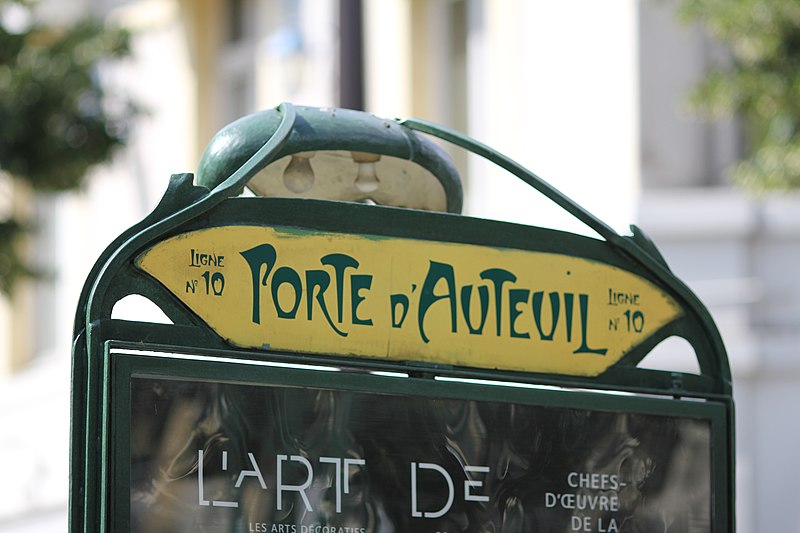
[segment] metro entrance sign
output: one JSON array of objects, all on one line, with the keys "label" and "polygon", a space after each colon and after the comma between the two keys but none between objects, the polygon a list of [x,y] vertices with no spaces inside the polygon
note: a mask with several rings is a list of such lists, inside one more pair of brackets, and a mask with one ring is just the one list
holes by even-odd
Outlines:
[{"label": "metro entrance sign", "polygon": [[[246,117],[219,132],[202,157],[195,186],[190,175],[174,176],[157,210],[119,237],[96,262],[77,307],[73,365],[70,531],[220,531],[303,533],[447,531],[617,531],[722,532],[733,531],[733,406],[727,357],[713,321],[697,298],[670,272],[654,245],[636,227],[631,237],[622,237],[515,162],[460,134],[421,121],[385,121],[360,112],[283,106]],[[597,232],[602,239],[461,216],[461,183],[448,158],[422,133],[440,138],[489,159],[525,181]],[[636,366],[660,341],[675,336],[686,339],[696,352],[700,374],[650,370]],[[111,319],[114,304],[130,294],[145,296],[165,312],[171,325]],[[238,196],[245,183],[258,197]]]},{"label": "metro entrance sign", "polygon": [[233,345],[257,349],[268,343],[271,349],[352,355],[398,360],[411,359],[456,365],[596,376],[621,359],[629,349],[674,320],[682,313],[676,301],[651,283],[616,266],[600,264],[584,258],[547,252],[497,249],[491,247],[301,229],[284,226],[235,225],[195,230],[172,237],[147,250],[135,264],[160,282],[215,331]]}]

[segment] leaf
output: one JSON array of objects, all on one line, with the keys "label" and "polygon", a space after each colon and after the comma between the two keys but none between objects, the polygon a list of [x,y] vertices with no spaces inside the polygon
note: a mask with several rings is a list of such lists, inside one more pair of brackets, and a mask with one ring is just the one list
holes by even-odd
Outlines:
[{"label": "leaf", "polygon": [[[101,21],[86,19],[67,27],[49,27],[36,23],[31,11],[35,2],[28,0],[0,0],[0,171],[15,180],[26,183],[33,191],[67,191],[81,188],[89,170],[110,160],[116,149],[125,144],[126,135],[140,109],[125,95],[114,94],[114,106],[110,105],[106,89],[99,81],[98,72],[100,66],[121,61],[130,54],[130,34],[127,30],[106,26]],[[36,273],[19,254],[13,243],[31,233],[30,228],[13,219],[0,222],[0,290],[7,293],[20,277]],[[27,16],[33,23],[9,28],[3,15],[13,9],[17,18]]]},{"label": "leaf", "polygon": [[688,95],[690,105],[696,113],[715,118],[738,116],[746,126],[750,152],[735,168],[735,177],[738,182],[754,189],[800,187],[800,165],[798,158],[800,115],[800,3],[795,0],[682,0],[678,14],[684,21],[703,24],[711,35],[728,46],[733,56],[733,64],[729,69],[711,71]]}]

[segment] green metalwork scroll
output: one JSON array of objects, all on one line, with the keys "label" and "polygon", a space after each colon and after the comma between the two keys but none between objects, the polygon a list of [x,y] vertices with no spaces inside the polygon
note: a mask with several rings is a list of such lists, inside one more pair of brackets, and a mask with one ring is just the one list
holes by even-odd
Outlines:
[{"label": "green metalwork scroll", "polygon": [[[460,133],[420,120],[390,121],[355,111],[282,106],[245,117],[223,129],[211,142],[201,160],[195,185],[190,174],[174,175],[163,199],[150,215],[117,238],[98,259],[81,294],[76,315],[73,358],[70,527],[72,531],[145,530],[146,514],[133,495],[147,488],[133,477],[152,471],[132,443],[132,433],[155,422],[134,409],[134,402],[160,402],[149,390],[205,410],[193,397],[213,397],[218,386],[244,398],[258,397],[281,406],[287,391],[300,391],[295,404],[318,410],[339,403],[356,406],[334,422],[353,427],[393,413],[368,414],[376,394],[399,406],[415,404],[415,417],[438,412],[438,397],[449,398],[465,412],[527,413],[528,419],[561,420],[578,413],[590,421],[579,430],[559,429],[561,438],[586,438],[607,423],[626,425],[642,420],[642,442],[652,442],[652,456],[673,462],[682,439],[698,438],[709,449],[698,467],[709,495],[692,512],[708,531],[733,531],[733,406],[730,371],[724,346],[708,311],[686,285],[672,274],[654,244],[635,226],[631,236],[621,236],[542,179],[505,156]],[[461,217],[462,188],[455,168],[430,135],[477,154],[513,174],[597,233],[603,241],[553,230]],[[476,464],[457,472],[439,455],[436,461],[406,457],[399,464],[412,475],[407,509],[376,499],[368,505],[383,505],[395,530],[409,531],[456,513],[470,524],[496,524],[512,503],[479,492],[489,486],[489,464]],[[239,508],[239,490],[246,479],[266,507],[276,502],[253,454],[201,448],[185,456],[190,468],[159,483],[188,479],[195,496],[185,504],[200,516],[223,520],[214,507],[228,508],[227,529],[247,531],[268,526]],[[644,508],[623,509],[606,498],[606,515],[577,516],[555,489],[623,493],[624,458],[607,473],[578,471],[564,455],[535,486],[543,492],[525,496],[524,520],[609,531],[623,515],[646,521]],[[308,484],[276,480],[279,500],[285,486],[318,521],[334,524],[342,512],[340,504],[328,517],[306,496],[320,469],[309,460],[370,470],[371,459],[321,455],[311,447],[286,454],[285,443],[269,450],[269,460],[308,467]],[[645,369],[637,366],[660,342],[674,335],[686,339],[695,350],[700,374]],[[111,319],[112,309],[122,298],[135,294],[150,299],[173,321],[171,325]],[[418,480],[431,473],[467,484],[461,502],[426,500]],[[515,448],[529,441],[523,436],[481,436],[476,433],[449,440]],[[228,459],[239,459],[238,481],[213,498],[207,480],[227,486]],[[437,429],[408,445],[437,455],[429,446],[451,429]],[[222,418],[251,429],[258,415],[235,410]],[[271,526],[311,527],[296,516]],[[344,437],[318,434],[313,438],[339,447]],[[597,451],[589,443],[574,456],[594,457]],[[320,395],[332,398],[333,404],[307,404]],[[671,446],[661,447],[663,428],[669,428]],[[490,501],[479,517],[471,503]],[[492,424],[491,415],[475,417],[475,424]],[[405,375],[398,386],[383,375]],[[316,369],[333,369],[337,377],[326,377]],[[559,391],[519,392],[545,386]],[[248,186],[257,197],[238,196]],[[538,456],[520,454],[520,465]],[[528,480],[532,467],[518,473]],[[227,438],[244,446],[239,435]]]}]

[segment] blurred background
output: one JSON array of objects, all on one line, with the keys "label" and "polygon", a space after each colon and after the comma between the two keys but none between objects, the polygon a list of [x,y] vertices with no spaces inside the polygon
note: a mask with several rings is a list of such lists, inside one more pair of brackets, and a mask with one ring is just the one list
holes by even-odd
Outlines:
[{"label": "blurred background", "polygon": [[[739,0],[732,2],[689,0],[225,0],[43,0],[39,2],[0,0],[0,308],[0,532],[65,532],[67,511],[71,327],[81,285],[104,246],[154,208],[172,173],[193,172],[204,147],[218,129],[241,115],[288,101],[299,104],[361,108],[383,117],[420,117],[458,129],[519,161],[622,233],[634,222],[653,238],[678,276],[687,281],[713,312],[730,354],[737,407],[737,508],[739,532],[800,531],[797,497],[800,383],[800,198],[793,190],[800,182],[800,145],[795,134],[800,116],[800,7],[795,0]],[[466,185],[466,214],[586,232],[512,177],[475,159],[453,153]],[[661,354],[673,366],[693,370],[681,346],[665,346]]]}]

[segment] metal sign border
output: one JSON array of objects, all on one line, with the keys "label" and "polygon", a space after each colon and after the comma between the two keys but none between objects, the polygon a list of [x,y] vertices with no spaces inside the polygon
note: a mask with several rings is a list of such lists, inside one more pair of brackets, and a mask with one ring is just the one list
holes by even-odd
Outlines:
[{"label": "metal sign border", "polygon": [[[103,521],[110,531],[126,531],[129,524],[130,492],[127,475],[130,464],[130,441],[117,445],[114,437],[130,434],[130,380],[137,375],[172,377],[181,379],[261,385],[310,387],[371,393],[410,394],[415,395],[516,403],[538,406],[583,409],[612,412],[627,412],[704,419],[710,422],[712,442],[726,438],[725,404],[719,401],[699,402],[674,402],[668,396],[626,396],[625,407],[621,406],[618,396],[583,390],[537,390],[494,384],[443,382],[420,377],[395,378],[370,375],[353,368],[344,368],[338,372],[248,365],[249,352],[230,352],[223,361],[194,361],[184,346],[159,346],[156,351],[165,355],[155,357],[135,353],[157,347],[148,345],[136,346],[111,340],[106,345],[106,375],[104,379],[103,462],[102,484],[109,488],[101,494],[101,510],[110,511]],[[728,459],[724,448],[710,448],[711,484],[710,501],[712,532],[728,531],[729,502],[721,502],[713,498],[727,483],[725,466]],[[177,349],[186,357],[172,359],[167,355]],[[279,356],[266,361],[284,365],[287,361]],[[128,513],[115,511],[128,508]]]},{"label": "metal sign border", "polygon": [[[135,258],[144,248],[177,233],[227,220],[248,201],[260,207],[245,209],[247,217],[258,211],[261,224],[279,217],[285,222],[293,218],[298,225],[358,233],[367,224],[373,224],[367,232],[441,241],[441,233],[425,229],[425,223],[433,220],[451,227],[447,241],[497,245],[497,233],[484,231],[499,224],[513,235],[542,236],[525,242],[561,242],[560,253],[565,251],[563,244],[577,236],[537,228],[477,220],[453,215],[436,215],[375,206],[326,204],[321,210],[319,200],[231,199],[260,168],[272,161],[289,140],[298,112],[289,104],[280,105],[281,122],[259,150],[213,190],[193,185],[191,174],[174,175],[161,202],[151,214],[118,237],[98,259],[88,278],[79,300],[74,329],[71,412],[70,489],[70,531],[97,531],[105,527],[106,511],[100,504],[100,496],[108,489],[101,481],[102,450],[103,398],[107,368],[103,354],[107,340],[170,345],[178,338],[191,347],[202,341],[212,351],[229,349],[174,298],[168,297],[132,265]],[[603,237],[590,257],[625,265],[625,269],[638,273],[675,297],[685,311],[685,318],[670,326],[669,333],[687,338],[695,349],[702,375],[639,369],[634,365],[664,337],[642,346],[598,378],[585,379],[550,375],[484,371],[417,364],[412,370],[420,375],[449,374],[467,377],[483,377],[575,387],[620,390],[718,401],[725,405],[725,443],[714,444],[726,450],[726,527],[734,525],[734,413],[730,371],[724,345],[709,312],[691,290],[669,270],[653,243],[635,226],[631,237],[621,236],[523,166],[468,137],[425,121],[409,120],[398,123],[404,127],[440,138],[468,150],[511,172]],[[156,299],[168,315],[179,318],[173,326],[111,320],[111,311],[116,301],[129,294],[139,294]],[[404,222],[395,230],[375,223],[390,213]],[[350,226],[337,225],[330,215],[347,213]],[[567,246],[567,253],[583,254],[581,246]],[[276,354],[311,361],[317,358],[294,354]],[[527,245],[517,241],[508,243],[511,248],[528,249]],[[377,365],[367,360],[357,364]],[[479,229],[469,235],[467,228]]]}]

